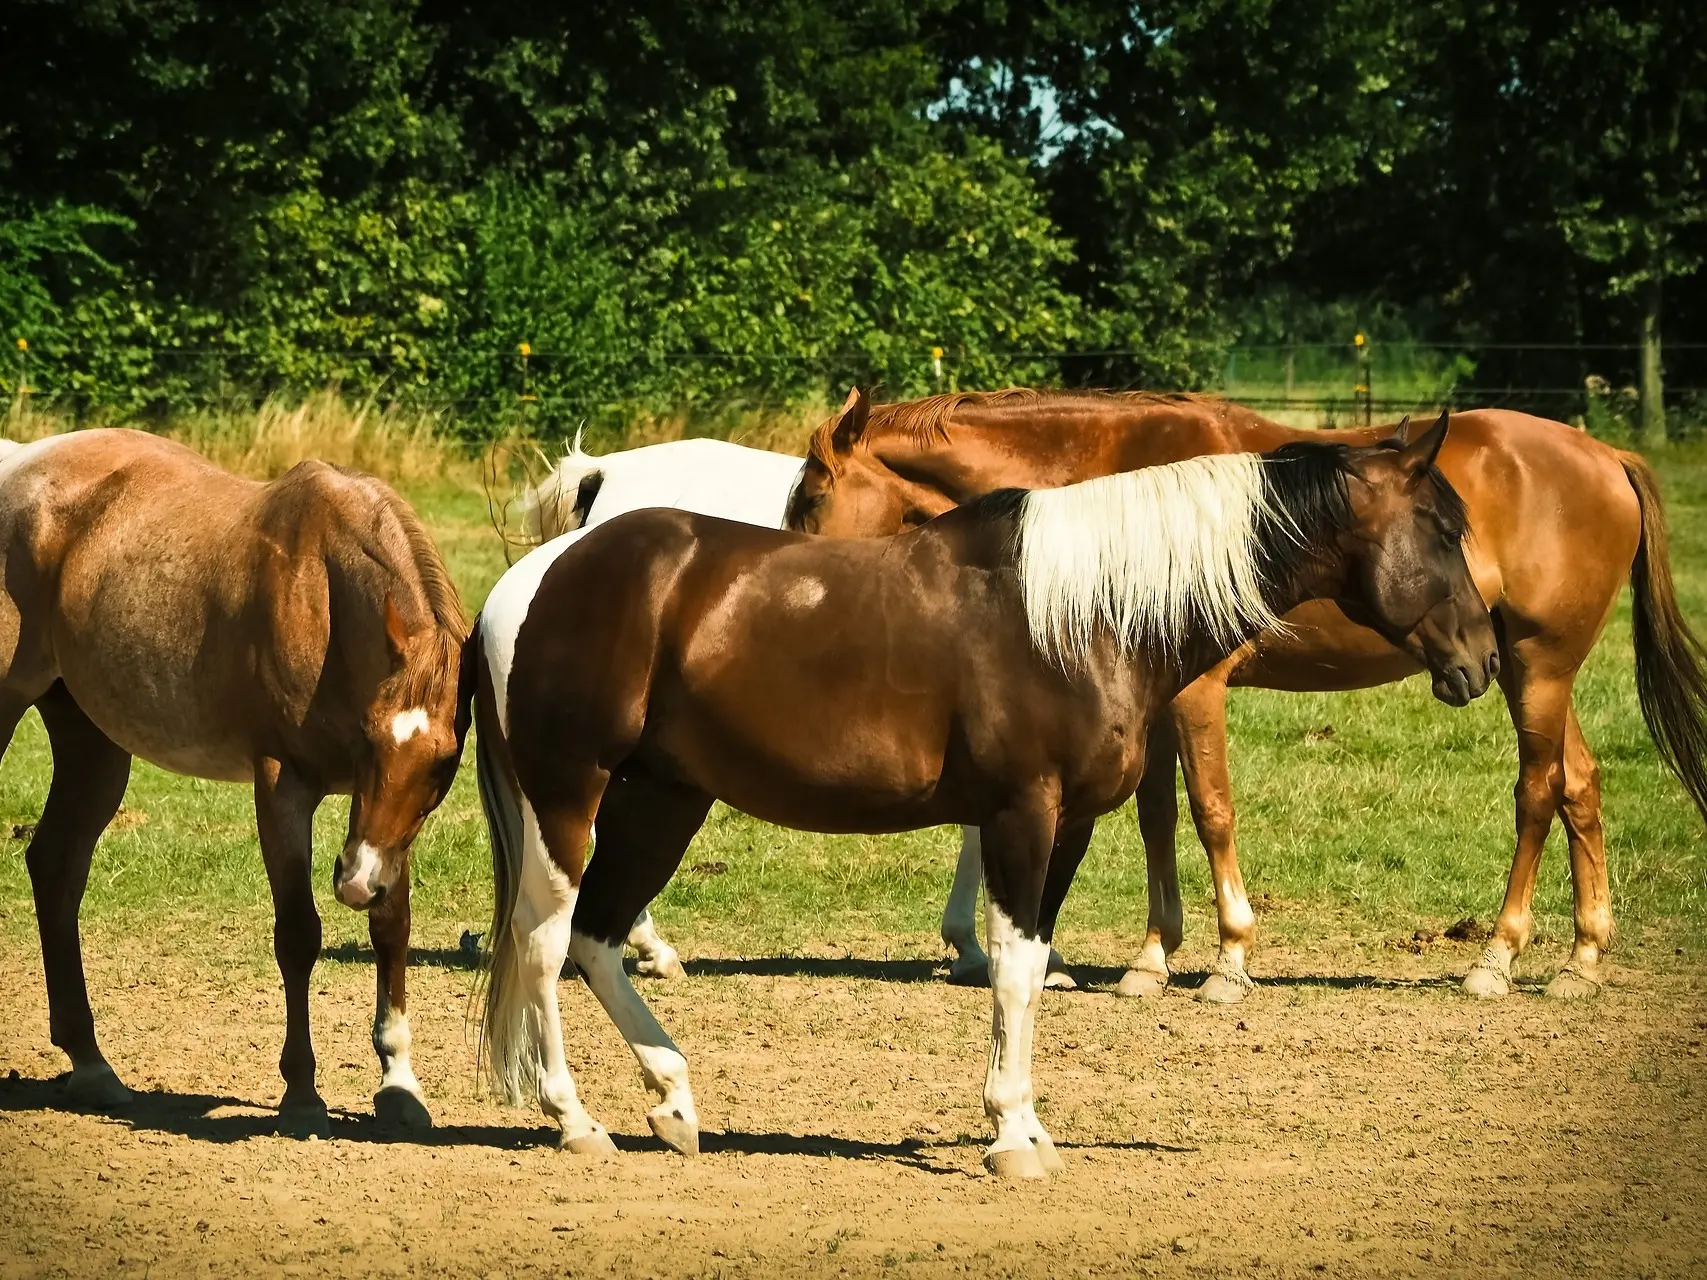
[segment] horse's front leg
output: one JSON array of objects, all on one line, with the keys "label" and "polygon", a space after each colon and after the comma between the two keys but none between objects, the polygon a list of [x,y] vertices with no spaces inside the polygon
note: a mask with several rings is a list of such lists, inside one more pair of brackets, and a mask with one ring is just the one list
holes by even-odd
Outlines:
[{"label": "horse's front leg", "polygon": [[[986,986],[989,980],[988,956],[979,943],[975,923],[978,892],[982,884],[983,870],[980,834],[977,827],[963,827],[962,843],[950,892],[944,908],[940,929],[941,939],[956,952],[947,977],[953,985]],[[1046,987],[1076,990],[1077,984],[1060,955],[1051,949]]]},{"label": "horse's front leg", "polygon": [[1039,1179],[1062,1167],[1052,1141],[1037,1116],[1031,1076],[1035,1018],[1046,980],[1054,918],[1094,828],[1088,821],[1057,841],[1054,805],[1038,803],[1004,812],[982,828],[984,870],[988,891],[986,913],[993,1009],[992,1038],[984,1091],[984,1108],[997,1132],[983,1159],[987,1170],[1004,1179]]},{"label": "horse's front leg", "polygon": [[286,1035],[279,1066],[286,1085],[280,1105],[281,1130],[300,1137],[329,1136],[328,1111],[316,1087],[316,1063],[311,1040],[308,999],[309,978],[321,948],[322,930],[311,888],[312,817],[323,795],[306,784],[287,766],[274,759],[262,759],[256,768],[255,797],[258,833],[275,909],[274,948],[285,991]]},{"label": "horse's front leg", "polygon": [[412,1128],[430,1128],[432,1120],[410,1062],[411,1034],[406,1008],[406,972],[410,931],[410,876],[406,867],[389,893],[369,913],[369,931],[376,958],[376,1000],[372,1042],[380,1061],[382,1074],[379,1088],[373,1099],[377,1120]]}]

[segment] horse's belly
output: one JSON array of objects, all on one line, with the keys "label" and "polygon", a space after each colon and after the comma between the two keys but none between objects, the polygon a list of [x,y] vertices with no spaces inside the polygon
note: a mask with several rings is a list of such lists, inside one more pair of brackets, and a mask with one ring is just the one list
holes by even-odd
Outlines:
[{"label": "horse's belly", "polygon": [[773,824],[804,830],[877,833],[909,830],[953,820],[936,812],[942,754],[908,748],[878,735],[863,735],[852,726],[838,744],[796,742],[785,730],[762,740],[701,721],[677,726],[653,744],[671,763],[666,767],[733,807]]},{"label": "horse's belly", "polygon": [[62,661],[60,673],[71,696],[99,730],[132,755],[171,772],[215,780],[248,782],[253,776],[253,755],[242,735],[235,730],[231,700],[210,696],[206,684],[186,675],[180,679],[161,679],[169,673],[123,662]]}]

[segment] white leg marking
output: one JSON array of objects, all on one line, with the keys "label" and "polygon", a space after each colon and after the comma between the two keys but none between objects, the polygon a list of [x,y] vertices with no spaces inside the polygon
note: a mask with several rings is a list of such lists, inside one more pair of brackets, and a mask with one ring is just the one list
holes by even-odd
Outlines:
[{"label": "white leg marking", "polygon": [[401,744],[420,734],[427,732],[431,726],[427,711],[423,708],[415,707],[398,713],[391,719],[391,730],[395,743]]},{"label": "white leg marking", "polygon": [[665,978],[677,978],[685,975],[678,953],[658,932],[649,911],[642,911],[627,936],[627,945],[639,954],[638,972],[646,976]]},{"label": "white leg marking", "polygon": [[570,941],[571,957],[638,1061],[645,1085],[661,1100],[647,1115],[654,1132],[668,1144],[685,1153],[697,1152],[698,1119],[689,1084],[687,1061],[632,986],[621,962],[621,947],[573,931]]},{"label": "white leg marking", "polygon": [[537,1064],[537,1093],[543,1112],[559,1123],[565,1144],[602,1130],[582,1106],[565,1059],[557,987],[569,945],[570,923],[578,891],[548,855],[532,805],[523,800],[524,846],[520,892],[511,922],[522,988],[529,1004],[528,1023],[535,1036],[535,1060]]},{"label": "white leg marking", "polygon": [[382,1067],[381,1090],[400,1089],[418,1098],[422,1097],[420,1086],[412,1070],[410,1054],[412,1039],[407,1016],[392,1009],[382,988],[378,999],[372,1035],[372,1042]]},{"label": "white leg marking", "polygon": [[983,876],[980,830],[969,826],[962,829],[962,844],[951,889],[944,908],[940,932],[944,943],[954,949],[956,956],[950,967],[950,981],[979,984],[988,978],[988,958],[978,941],[975,922],[977,899]]},{"label": "white leg marking", "polygon": [[993,1006],[993,1035],[984,1095],[985,1111],[996,1127],[996,1139],[986,1153],[989,1158],[1000,1152],[1030,1149],[1050,1142],[1035,1114],[1031,1076],[1032,1026],[1047,974],[1049,947],[1044,940],[1026,937],[992,900],[986,910]]}]

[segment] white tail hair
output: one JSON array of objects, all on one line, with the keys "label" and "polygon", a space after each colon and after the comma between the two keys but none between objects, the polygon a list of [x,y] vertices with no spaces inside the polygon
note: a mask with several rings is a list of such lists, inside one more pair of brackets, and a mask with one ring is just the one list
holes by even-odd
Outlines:
[{"label": "white tail hair", "polygon": [[1273,506],[1260,455],[1230,453],[1113,475],[1059,489],[1029,491],[1019,507],[1018,555],[1023,597],[1033,644],[1066,667],[1085,660],[1094,637],[1106,627],[1124,655],[1142,644],[1177,660],[1188,637],[1199,634],[1228,649],[1279,621],[1265,597],[1259,558],[1259,528],[1277,525],[1297,537],[1291,517]]},{"label": "white tail hair", "polygon": [[515,501],[513,508],[527,537],[536,542],[548,541],[582,526],[586,512],[579,507],[579,498],[583,481],[603,471],[604,461],[581,450],[582,432],[578,430],[569,450],[539,483],[529,485]]}]

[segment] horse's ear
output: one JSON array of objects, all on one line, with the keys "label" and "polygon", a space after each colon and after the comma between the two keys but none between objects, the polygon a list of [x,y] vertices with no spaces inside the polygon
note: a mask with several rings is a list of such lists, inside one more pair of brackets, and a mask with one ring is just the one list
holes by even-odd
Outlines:
[{"label": "horse's ear", "polygon": [[1414,440],[1406,440],[1401,450],[1400,461],[1405,470],[1414,476],[1419,477],[1427,472],[1434,464],[1446,437],[1449,426],[1449,410],[1444,410],[1435,424]]},{"label": "horse's ear", "polygon": [[856,386],[850,390],[832,433],[832,446],[837,453],[849,453],[864,435],[869,416],[869,403],[861,390]]},{"label": "horse's ear", "polygon": [[1406,414],[1395,427],[1391,435],[1382,442],[1380,447],[1388,447],[1402,450],[1408,444],[1411,425],[1410,415]]},{"label": "horse's ear", "polygon": [[392,656],[394,669],[401,666],[404,660],[408,639],[408,631],[392,596],[387,594],[384,607],[384,622],[385,634],[389,650]]}]

